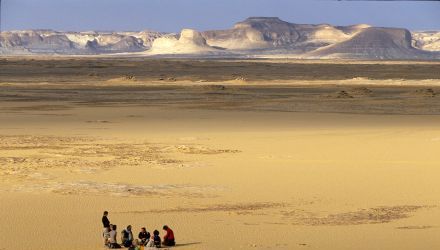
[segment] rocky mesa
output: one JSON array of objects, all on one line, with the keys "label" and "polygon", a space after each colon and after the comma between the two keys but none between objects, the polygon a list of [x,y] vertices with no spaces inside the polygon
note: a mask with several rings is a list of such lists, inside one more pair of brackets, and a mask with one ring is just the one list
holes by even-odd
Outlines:
[{"label": "rocky mesa", "polygon": [[436,31],[424,32],[412,32],[406,29],[379,27],[372,27],[366,24],[362,24],[347,26],[335,26],[328,24],[297,24],[284,21],[276,17],[251,17],[243,21],[237,23],[229,29],[221,30],[198,31],[191,29],[184,29],[179,34],[151,31],[129,32],[61,32],[49,30],[11,31],[1,33],[0,38],[0,54],[7,55],[38,54],[83,55],[97,55],[101,54],[114,55],[121,53],[125,55],[148,56],[157,56],[242,57],[275,57],[308,58],[316,59],[324,58],[374,60],[440,60],[440,32]]}]

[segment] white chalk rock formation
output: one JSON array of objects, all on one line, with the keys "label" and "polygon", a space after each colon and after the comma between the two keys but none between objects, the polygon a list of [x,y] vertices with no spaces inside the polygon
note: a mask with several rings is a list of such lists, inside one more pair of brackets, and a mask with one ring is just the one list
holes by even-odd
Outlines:
[{"label": "white chalk rock formation", "polygon": [[204,37],[198,31],[190,29],[183,29],[179,36],[175,35],[170,35],[158,38],[153,42],[151,50],[147,53],[154,54],[209,54],[221,51],[217,49],[208,45]]},{"label": "white chalk rock formation", "polygon": [[440,51],[440,31],[425,31],[423,32],[414,32],[412,33],[413,39],[413,43],[414,47],[428,51]]}]

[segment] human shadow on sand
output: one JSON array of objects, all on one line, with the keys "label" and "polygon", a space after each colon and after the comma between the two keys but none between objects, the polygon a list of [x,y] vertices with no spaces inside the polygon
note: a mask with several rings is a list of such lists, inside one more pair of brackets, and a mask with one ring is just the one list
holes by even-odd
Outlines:
[{"label": "human shadow on sand", "polygon": [[203,242],[190,242],[192,243],[188,243],[176,244],[173,248],[179,247],[183,247],[188,246],[201,244]]}]

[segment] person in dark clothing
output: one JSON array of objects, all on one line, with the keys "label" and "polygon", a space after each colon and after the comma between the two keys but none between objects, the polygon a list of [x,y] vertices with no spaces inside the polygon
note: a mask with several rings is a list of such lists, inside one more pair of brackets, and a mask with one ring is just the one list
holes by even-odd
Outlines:
[{"label": "person in dark clothing", "polygon": [[159,235],[159,231],[158,230],[154,230],[153,235],[153,239],[154,245],[155,247],[160,248],[161,246],[161,239]]},{"label": "person in dark clothing", "polygon": [[106,245],[108,244],[109,234],[111,230],[110,226],[110,222],[107,216],[108,216],[108,211],[104,211],[102,219],[103,227],[103,234],[102,234],[104,241],[104,245]]},{"label": "person in dark clothing", "polygon": [[104,211],[102,219],[103,227],[105,228],[109,228],[110,226],[110,222],[107,216],[108,216],[108,211]]},{"label": "person in dark clothing", "polygon": [[163,228],[166,232],[165,236],[164,236],[162,244],[165,246],[175,246],[175,239],[174,235],[173,230],[172,230],[166,225],[164,225]]},{"label": "person in dark clothing", "polygon": [[104,211],[104,215],[102,217],[102,223],[104,227],[105,228],[111,227],[110,226],[110,222],[107,217],[108,216],[108,212],[106,211]]},{"label": "person in dark clothing", "polygon": [[140,229],[142,230],[141,231],[138,236],[138,237],[141,242],[139,242],[143,245],[146,245],[150,239],[150,237],[151,237],[149,232],[148,231],[147,232],[145,227],[144,227]]},{"label": "person in dark clothing", "polygon": [[126,247],[130,247],[132,244],[133,240],[134,240],[132,231],[130,230],[132,229],[131,225],[128,225],[126,229],[125,229],[121,232],[122,234],[122,244]]}]

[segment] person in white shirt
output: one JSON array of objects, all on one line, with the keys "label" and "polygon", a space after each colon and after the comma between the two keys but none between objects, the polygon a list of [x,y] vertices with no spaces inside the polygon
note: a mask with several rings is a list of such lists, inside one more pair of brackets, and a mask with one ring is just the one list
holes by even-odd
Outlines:
[{"label": "person in white shirt", "polygon": [[112,225],[112,226],[111,230],[112,229],[109,234],[109,248],[121,248],[121,247],[117,242],[117,227],[116,225]]}]

